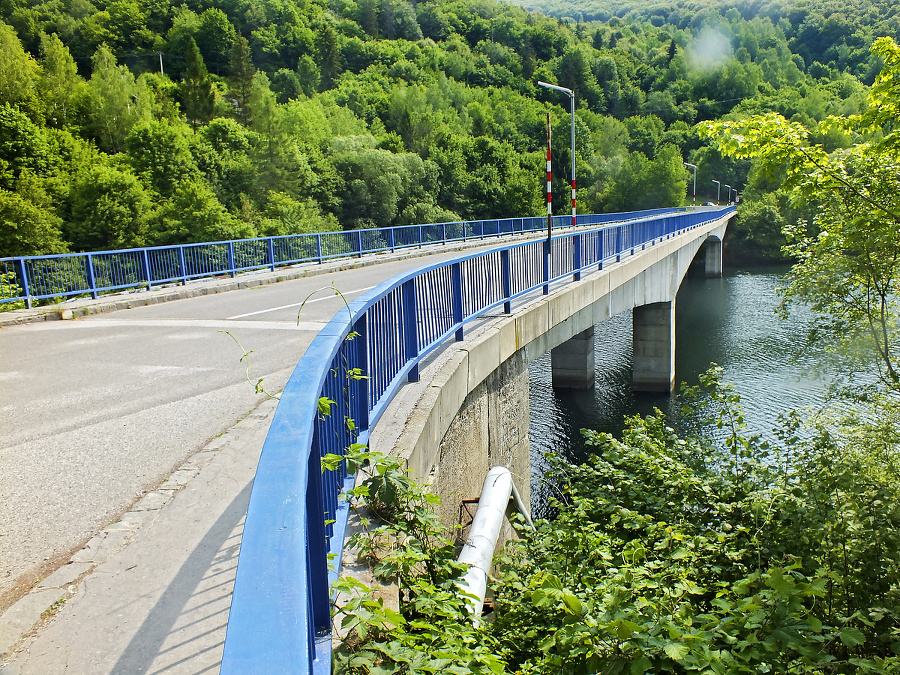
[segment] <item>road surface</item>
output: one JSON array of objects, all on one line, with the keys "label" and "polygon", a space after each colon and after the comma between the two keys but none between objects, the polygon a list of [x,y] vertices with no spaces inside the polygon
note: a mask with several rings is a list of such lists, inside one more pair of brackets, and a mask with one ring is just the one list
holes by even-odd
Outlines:
[{"label": "road surface", "polygon": [[[235,424],[266,399],[252,384],[261,378],[263,388],[274,393],[282,389],[300,357],[320,328],[344,305],[332,290],[316,291],[334,285],[348,301],[401,272],[459,255],[448,251],[255,288],[193,298],[68,321],[47,322],[0,328],[0,613],[42,577],[69,559],[87,540],[161,482],[208,441]],[[251,355],[243,361],[237,340]],[[311,294],[298,320],[298,307]]]}]

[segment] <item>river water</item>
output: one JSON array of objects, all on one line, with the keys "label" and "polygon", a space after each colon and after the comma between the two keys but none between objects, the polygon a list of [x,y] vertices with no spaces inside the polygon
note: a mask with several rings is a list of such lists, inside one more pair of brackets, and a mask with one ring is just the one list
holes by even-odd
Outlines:
[{"label": "river water", "polygon": [[[827,382],[813,373],[817,354],[799,350],[812,317],[806,312],[794,312],[786,319],[777,318],[774,311],[779,301],[778,288],[784,285],[785,268],[733,271],[718,279],[686,278],[676,299],[676,383],[698,384],[698,376],[713,362],[724,368],[723,381],[733,383],[742,399],[748,431],[771,439],[780,414],[792,409],[822,404]],[[531,364],[531,423],[529,433],[532,456],[532,489],[536,512],[541,513],[540,479],[546,453],[559,455],[575,463],[587,455],[579,429],[590,428],[617,434],[622,429],[624,415],[650,413],[655,406],[666,412],[674,428],[679,429],[679,406],[674,397],[632,393],[631,381],[632,321],[630,311],[595,326],[595,385],[593,391],[555,391],[551,384],[549,352]]]}]

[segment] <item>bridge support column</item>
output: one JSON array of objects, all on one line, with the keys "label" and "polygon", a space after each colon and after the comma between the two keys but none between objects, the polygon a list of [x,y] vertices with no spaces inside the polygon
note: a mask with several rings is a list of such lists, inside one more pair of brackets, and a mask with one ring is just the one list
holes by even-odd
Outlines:
[{"label": "bridge support column", "polygon": [[669,393],[674,389],[675,357],[675,301],[656,303],[635,307],[633,311],[633,387],[635,392],[660,392]]},{"label": "bridge support column", "polygon": [[723,261],[722,263],[723,250],[722,241],[715,238],[708,238],[705,247],[705,256],[704,260],[705,266],[705,276],[708,278],[718,278],[722,277],[723,269]]},{"label": "bridge support column", "polygon": [[551,362],[552,382],[553,388],[582,389],[588,389],[594,386],[594,372],[595,368],[594,353],[594,326],[576,335],[557,347],[551,350]]}]

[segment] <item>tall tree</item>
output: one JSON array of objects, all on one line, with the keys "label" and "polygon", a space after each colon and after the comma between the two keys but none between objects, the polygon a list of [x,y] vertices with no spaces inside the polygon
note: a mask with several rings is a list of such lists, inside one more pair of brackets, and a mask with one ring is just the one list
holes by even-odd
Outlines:
[{"label": "tall tree", "polygon": [[[900,237],[900,131],[896,123],[900,116],[900,48],[891,38],[879,38],[872,51],[885,63],[868,96],[868,107],[861,115],[829,118],[820,123],[815,137],[802,125],[773,112],[746,120],[705,123],[700,132],[715,141],[724,155],[755,158],[761,169],[786,176],[784,183],[795,204],[814,204],[817,210],[814,232],[803,222],[788,225],[789,253],[798,261],[791,272],[785,299],[787,305],[797,300],[817,311],[816,335],[826,334],[840,349],[839,366],[845,371],[879,372],[881,383],[900,393]],[[835,128],[871,140],[830,153],[814,139]]]},{"label": "tall tree", "polygon": [[236,37],[236,30],[225,13],[217,7],[213,7],[204,11],[200,17],[200,22],[196,37],[200,51],[208,67],[217,74],[225,71],[229,64],[229,56]]},{"label": "tall tree", "polygon": [[19,194],[0,188],[0,257],[39,255],[64,252],[66,247],[61,237],[60,228],[62,221],[51,209],[43,208]]},{"label": "tall tree", "polygon": [[72,217],[65,227],[67,237],[78,251],[127,248],[145,245],[149,215],[154,211],[150,199],[137,177],[129,170],[124,170],[104,164],[99,164],[87,175],[73,185],[71,196]]},{"label": "tall tree", "polygon": [[251,55],[248,41],[239,32],[232,45],[230,63],[230,75],[229,80],[230,92],[237,104],[238,117],[247,125],[251,118],[250,103],[250,96],[256,71],[251,59]]},{"label": "tall tree", "polygon": [[64,128],[75,122],[75,107],[79,94],[84,91],[85,82],[78,74],[75,62],[70,52],[57,35],[43,35],[41,39],[41,47],[43,71],[40,80],[41,93],[46,105],[46,116],[48,126]]},{"label": "tall tree", "polygon": [[190,37],[187,42],[185,78],[180,88],[185,115],[195,130],[199,125],[207,122],[211,119],[215,105],[215,92],[202,56],[194,39]]},{"label": "tall tree", "polygon": [[152,105],[150,90],[141,82],[137,81],[127,67],[118,65],[115,56],[105,45],[101,45],[92,58],[93,72],[86,88],[89,108],[88,119],[88,129],[103,150],[115,153],[124,150],[124,141],[131,129],[137,122],[149,119]]},{"label": "tall tree", "polygon": [[36,87],[41,70],[39,65],[24,49],[14,30],[0,20],[0,104],[8,103],[19,107],[36,122],[40,116],[40,102]]},{"label": "tall tree", "polygon": [[340,70],[340,53],[337,33],[332,25],[328,22],[324,22],[318,34],[317,46],[318,50],[320,78],[319,91],[325,91],[333,87]]}]

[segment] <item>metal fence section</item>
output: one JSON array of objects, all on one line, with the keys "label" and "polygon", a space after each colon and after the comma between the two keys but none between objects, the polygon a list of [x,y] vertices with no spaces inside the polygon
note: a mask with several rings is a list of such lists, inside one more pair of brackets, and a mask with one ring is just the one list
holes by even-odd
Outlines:
[{"label": "metal fence section", "polygon": [[[437,264],[391,279],[339,311],[306,350],[284,390],[262,451],[246,518],[221,668],[222,674],[269,673],[331,673],[331,637],[329,583],[341,558],[348,506],[337,498],[341,489],[353,483],[344,471],[322,471],[321,460],[327,453],[343,454],[352,443],[365,443],[371,430],[403,382],[418,380],[418,361],[451,337],[461,341],[467,322],[501,306],[509,314],[513,299],[564,279],[573,279],[652,242],[717,219],[735,210],[730,208],[645,217],[618,224],[519,243]],[[607,216],[581,216],[583,226],[602,224]],[[521,221],[490,221],[494,233]]]},{"label": "metal fence section", "polygon": [[[86,253],[9,258],[0,258],[0,304],[20,301],[29,307],[37,300],[91,296],[131,289],[149,289],[156,286],[190,281],[207,277],[222,276],[303,263],[321,263],[326,260],[425,245],[537,232],[546,228],[546,218],[537,217],[418,225],[391,228],[293,235],[265,238]],[[578,226],[594,225],[673,212],[675,208],[649,211],[577,217]],[[567,215],[553,218],[555,228],[568,227],[572,220]]]}]

